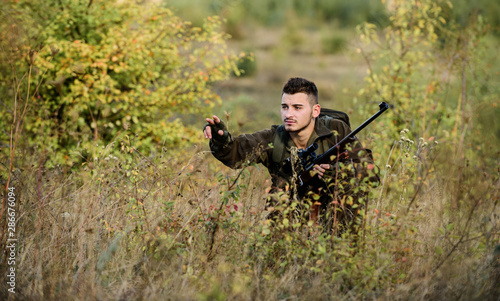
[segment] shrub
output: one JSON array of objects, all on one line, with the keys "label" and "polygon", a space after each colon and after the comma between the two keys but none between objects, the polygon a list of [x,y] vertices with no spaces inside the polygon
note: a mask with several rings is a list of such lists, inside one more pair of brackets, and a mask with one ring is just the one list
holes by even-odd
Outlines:
[{"label": "shrub", "polygon": [[251,51],[245,51],[246,55],[239,60],[237,64],[237,67],[242,77],[249,77],[255,75],[255,74],[257,70],[257,65],[255,57]]},{"label": "shrub", "polygon": [[[148,4],[141,5],[127,1],[16,1],[9,4],[3,11],[8,22],[2,23],[2,80],[0,87],[3,96],[30,104],[24,120],[24,129],[27,139],[26,146],[36,146],[45,151],[50,158],[50,165],[60,164],[71,165],[79,160],[75,150],[81,151],[98,142],[105,143],[126,133],[137,134],[140,138],[139,149],[149,152],[154,150],[157,145],[171,146],[180,145],[192,139],[194,133],[180,120],[183,115],[207,111],[221,99],[211,88],[213,83],[227,78],[232,72],[239,75],[236,63],[238,57],[227,50],[225,42],[228,37],[220,31],[221,21],[216,17],[208,17],[202,27],[196,27],[177,17],[168,9]],[[6,104],[9,110],[2,110],[2,125],[8,125],[13,121],[14,100]],[[9,137],[3,132],[1,141],[6,141]]]}]

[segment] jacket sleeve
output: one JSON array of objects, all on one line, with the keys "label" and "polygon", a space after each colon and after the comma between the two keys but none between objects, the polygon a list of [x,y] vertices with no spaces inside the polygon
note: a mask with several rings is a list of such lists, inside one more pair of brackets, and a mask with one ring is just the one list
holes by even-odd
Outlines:
[{"label": "jacket sleeve", "polygon": [[271,149],[270,145],[273,141],[273,137],[276,127],[270,129],[261,131],[251,134],[244,134],[233,138],[230,134],[226,141],[221,142],[211,139],[209,145],[214,157],[230,168],[241,168],[244,163],[261,163],[268,167]]}]

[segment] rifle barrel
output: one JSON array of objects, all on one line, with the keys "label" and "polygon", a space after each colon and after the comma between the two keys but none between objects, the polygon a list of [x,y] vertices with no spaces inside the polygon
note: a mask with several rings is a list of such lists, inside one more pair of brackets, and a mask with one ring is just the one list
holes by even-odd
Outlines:
[{"label": "rifle barrel", "polygon": [[316,164],[324,162],[328,162],[331,161],[330,158],[334,153],[336,151],[341,150],[339,149],[358,133],[377,118],[389,108],[388,104],[382,101],[379,105],[379,111],[372,116],[350,133],[334,146],[329,149],[324,153],[312,161],[309,165],[304,168],[303,174],[308,174],[310,169]]}]

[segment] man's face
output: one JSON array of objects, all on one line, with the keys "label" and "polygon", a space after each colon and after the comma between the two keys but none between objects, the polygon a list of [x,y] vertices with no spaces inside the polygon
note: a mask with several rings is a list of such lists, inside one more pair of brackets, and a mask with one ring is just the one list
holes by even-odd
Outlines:
[{"label": "man's face", "polygon": [[286,131],[291,132],[299,132],[309,127],[314,126],[313,118],[319,116],[320,110],[320,106],[317,104],[311,106],[308,95],[304,93],[287,94],[285,92],[282,96],[281,107],[281,115],[284,126]]}]

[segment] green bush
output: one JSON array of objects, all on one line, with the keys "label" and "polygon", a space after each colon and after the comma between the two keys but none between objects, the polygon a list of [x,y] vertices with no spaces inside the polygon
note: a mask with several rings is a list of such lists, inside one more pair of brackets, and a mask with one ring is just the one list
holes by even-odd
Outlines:
[{"label": "green bush", "polygon": [[[79,160],[76,150],[82,150],[97,142],[105,143],[129,133],[138,135],[141,139],[138,148],[144,151],[153,151],[157,145],[171,146],[183,144],[194,136],[188,125],[183,125],[180,118],[185,114],[208,112],[212,106],[221,100],[212,89],[213,83],[227,78],[233,72],[240,75],[236,65],[238,58],[226,49],[227,36],[220,31],[221,21],[218,17],[207,17],[202,27],[196,27],[176,16],[168,9],[148,4],[141,5],[128,1],[55,1],[17,1],[9,3],[1,12],[7,21],[1,24],[2,58],[0,67],[2,74],[0,89],[3,97],[12,100],[6,104],[8,110],[1,110],[2,125],[8,129],[20,104],[28,104],[24,121],[27,146],[37,146],[49,155],[51,164],[73,164]],[[1,139],[6,142],[10,134],[3,132]]]},{"label": "green bush", "polygon": [[238,71],[239,69],[242,77],[251,76],[252,76],[256,73],[257,69],[257,64],[255,58],[255,57],[251,51],[245,51],[246,55],[239,60],[237,64]]}]

